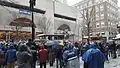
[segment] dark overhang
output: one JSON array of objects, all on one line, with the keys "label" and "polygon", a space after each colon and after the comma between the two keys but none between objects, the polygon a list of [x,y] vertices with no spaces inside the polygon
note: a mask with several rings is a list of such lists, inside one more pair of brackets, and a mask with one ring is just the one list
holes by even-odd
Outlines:
[{"label": "dark overhang", "polygon": [[[12,3],[5,1],[0,1],[0,5],[9,7],[19,9],[31,10],[31,11],[38,13],[45,14],[45,11],[40,9],[35,8],[32,10],[30,8],[29,6],[21,5],[13,3]],[[67,20],[76,21],[76,18],[74,18],[62,15],[58,14],[55,13],[54,16],[58,18],[67,19]]]},{"label": "dark overhang", "polygon": [[9,7],[19,9],[31,10],[32,11],[35,12],[43,14],[45,14],[45,11],[35,8],[32,10],[30,8],[29,6],[20,5],[18,4],[12,3],[5,1],[0,1],[0,5]]},{"label": "dark overhang", "polygon": [[74,18],[62,15],[58,14],[55,13],[54,16],[58,18],[67,19],[67,20],[76,21],[76,18]]}]

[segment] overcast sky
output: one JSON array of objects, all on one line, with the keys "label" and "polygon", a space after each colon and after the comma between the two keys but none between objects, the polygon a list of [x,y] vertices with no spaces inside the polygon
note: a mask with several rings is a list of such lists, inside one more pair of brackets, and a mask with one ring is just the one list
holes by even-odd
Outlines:
[{"label": "overcast sky", "polygon": [[[82,0],[67,0],[68,4],[68,5],[72,5]],[[120,0],[118,0],[119,2],[119,4],[118,4],[120,8]]]}]

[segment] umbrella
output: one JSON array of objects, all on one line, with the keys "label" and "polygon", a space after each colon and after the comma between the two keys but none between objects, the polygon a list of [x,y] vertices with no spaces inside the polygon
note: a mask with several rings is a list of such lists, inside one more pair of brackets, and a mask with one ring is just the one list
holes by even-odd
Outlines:
[{"label": "umbrella", "polygon": [[61,46],[65,46],[64,45],[63,41],[60,41],[59,45]]},{"label": "umbrella", "polygon": [[44,44],[47,46],[52,46],[53,45],[53,41],[48,41]]},{"label": "umbrella", "polygon": [[59,48],[59,43],[61,43],[57,40],[54,40],[53,43],[53,48]]}]

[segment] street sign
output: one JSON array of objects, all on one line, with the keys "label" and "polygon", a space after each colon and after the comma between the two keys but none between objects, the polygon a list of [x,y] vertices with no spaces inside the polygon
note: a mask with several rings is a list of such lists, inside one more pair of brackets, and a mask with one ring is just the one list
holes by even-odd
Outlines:
[{"label": "street sign", "polygon": [[32,12],[28,10],[20,9],[19,12],[21,14],[31,15]]}]

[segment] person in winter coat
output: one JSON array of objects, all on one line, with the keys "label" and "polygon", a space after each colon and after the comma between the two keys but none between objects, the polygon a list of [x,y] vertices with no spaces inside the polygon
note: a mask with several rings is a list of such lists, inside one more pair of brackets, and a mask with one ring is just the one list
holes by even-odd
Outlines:
[{"label": "person in winter coat", "polygon": [[30,51],[31,49],[32,59],[32,63],[31,64],[32,68],[36,68],[37,55],[37,49],[36,51],[35,46],[31,46]]},{"label": "person in winter coat", "polygon": [[56,68],[62,68],[63,64],[62,62],[63,58],[62,56],[63,52],[63,47],[61,45],[59,49],[55,49],[56,55]]},{"label": "person in winter coat", "polygon": [[79,44],[76,42],[75,41],[74,48],[74,49],[79,59],[80,55],[80,51]]},{"label": "person in winter coat", "polygon": [[84,62],[84,68],[104,68],[104,63],[106,59],[103,53],[98,49],[94,43],[90,43],[88,47],[89,49],[83,54],[82,59]]},{"label": "person in winter coat", "polygon": [[4,68],[5,56],[4,50],[3,52],[1,48],[0,50],[0,68]]},{"label": "person in winter coat", "polygon": [[120,43],[118,43],[117,46],[117,53],[120,58]]},{"label": "person in winter coat", "polygon": [[110,48],[112,56],[113,59],[117,58],[117,53],[116,55],[117,47],[114,41],[113,42],[110,46],[109,48]]},{"label": "person in winter coat", "polygon": [[19,45],[19,50],[17,54],[17,56],[18,68],[33,68],[31,66],[32,56],[30,52],[28,52],[28,47],[25,45],[21,45],[20,47]]},{"label": "person in winter coat", "polygon": [[40,46],[39,54],[40,64],[40,68],[42,68],[44,65],[44,68],[46,68],[46,63],[48,59],[48,50],[44,48],[43,44],[42,46]]},{"label": "person in winter coat", "polygon": [[30,39],[29,38],[28,43],[25,44],[29,47],[31,47],[33,44],[32,39]]},{"label": "person in winter coat", "polygon": [[53,66],[53,64],[55,61],[55,52],[53,48],[51,46],[49,49],[48,57],[50,66]]},{"label": "person in winter coat", "polygon": [[15,67],[15,63],[17,60],[16,54],[16,50],[15,50],[14,46],[11,45],[8,50],[6,54],[6,57],[5,58],[7,62],[7,67],[10,68],[14,68]]},{"label": "person in winter coat", "polygon": [[86,43],[82,45],[81,48],[81,56],[86,52],[88,48],[87,49],[88,44]]},{"label": "person in winter coat", "polygon": [[70,44],[67,48],[66,47],[63,53],[63,57],[64,65],[65,68],[79,68],[80,66],[79,65],[79,61],[77,57],[77,55],[74,49],[74,46],[73,48]]},{"label": "person in winter coat", "polygon": [[107,61],[109,61],[108,57],[109,49],[109,43],[106,43],[104,46],[104,54],[106,58]]}]

